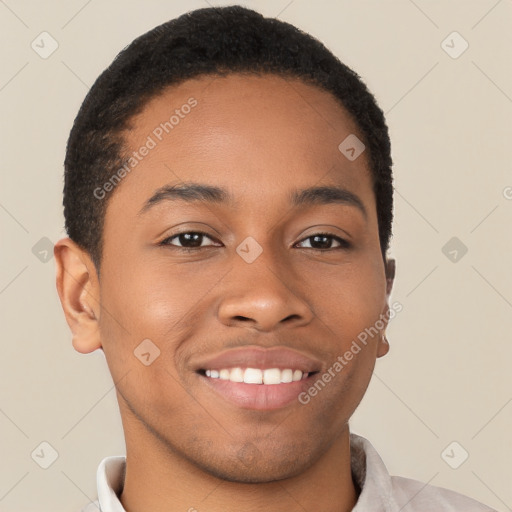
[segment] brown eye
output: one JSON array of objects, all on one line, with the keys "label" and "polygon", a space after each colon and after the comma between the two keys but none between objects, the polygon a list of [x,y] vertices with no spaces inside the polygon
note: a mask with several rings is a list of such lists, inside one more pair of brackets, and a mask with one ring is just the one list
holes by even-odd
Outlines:
[{"label": "brown eye", "polygon": [[[302,243],[307,240],[311,240],[310,247],[303,247],[321,251],[324,250],[343,249],[347,249],[351,247],[351,244],[345,240],[337,236],[327,233],[318,233],[313,235],[309,236],[299,243]],[[338,243],[338,247],[331,247],[333,240]]]},{"label": "brown eye", "polygon": [[[205,246],[201,244],[205,238],[212,240],[214,239],[206,233],[202,232],[181,232],[173,235],[163,240],[159,245],[166,246],[171,246],[175,247],[179,249],[198,249],[204,247],[211,246],[211,244]],[[175,240],[178,242],[171,242]]]}]

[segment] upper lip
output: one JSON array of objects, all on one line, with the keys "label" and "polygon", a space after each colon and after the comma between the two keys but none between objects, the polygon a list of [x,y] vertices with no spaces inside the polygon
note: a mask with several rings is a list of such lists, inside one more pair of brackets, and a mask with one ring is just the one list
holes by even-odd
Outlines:
[{"label": "upper lip", "polygon": [[265,348],[256,346],[247,347],[226,350],[209,357],[198,360],[193,366],[196,371],[210,369],[220,369],[237,367],[267,369],[273,368],[286,369],[298,369],[304,373],[318,372],[321,367],[321,363],[317,360],[300,353],[293,349],[282,347]]}]

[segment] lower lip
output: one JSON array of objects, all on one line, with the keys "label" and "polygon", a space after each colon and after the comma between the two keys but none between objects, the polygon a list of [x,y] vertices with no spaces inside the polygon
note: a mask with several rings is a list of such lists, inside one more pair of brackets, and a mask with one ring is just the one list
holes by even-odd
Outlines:
[{"label": "lower lip", "polygon": [[274,384],[271,385],[242,383],[199,375],[201,379],[205,381],[207,385],[222,397],[232,404],[242,408],[258,410],[272,410],[284,407],[297,400],[300,393],[305,391],[310,385],[310,379],[315,375],[310,375],[305,379],[288,383]]}]

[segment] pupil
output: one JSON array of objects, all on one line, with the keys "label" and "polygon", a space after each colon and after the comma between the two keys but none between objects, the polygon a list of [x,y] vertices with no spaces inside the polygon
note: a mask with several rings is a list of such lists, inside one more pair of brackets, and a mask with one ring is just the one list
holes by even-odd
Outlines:
[{"label": "pupil", "polygon": [[[202,246],[201,245],[201,241],[202,235],[198,233],[186,233],[180,235],[180,243],[183,245],[189,244],[189,246],[196,247]],[[187,242],[185,244],[183,242],[183,241]]]},{"label": "pupil", "polygon": [[316,241],[317,243],[318,239],[323,239],[324,241],[324,243],[320,243],[320,245],[323,246],[319,248],[329,248],[330,243],[329,241],[329,237],[324,235],[315,235],[313,238],[315,243]]}]

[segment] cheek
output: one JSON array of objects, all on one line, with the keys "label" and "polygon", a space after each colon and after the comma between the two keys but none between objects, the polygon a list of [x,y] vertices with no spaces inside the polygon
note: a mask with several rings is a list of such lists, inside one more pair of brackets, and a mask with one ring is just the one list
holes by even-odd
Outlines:
[{"label": "cheek", "polygon": [[210,286],[209,281],[214,279],[204,273],[198,279],[198,273],[193,271],[192,266],[166,264],[165,260],[159,262],[150,260],[140,261],[139,265],[133,265],[127,257],[117,268],[105,269],[105,275],[106,279],[102,285],[102,302],[128,331],[149,337],[163,334],[162,329],[173,329],[179,326],[180,321],[184,320],[204,294],[204,288]]},{"label": "cheek", "polygon": [[[198,272],[198,267],[193,265],[171,265],[167,262],[146,261],[142,264],[129,266],[127,257],[125,262],[118,258],[119,265],[104,266],[101,293],[102,312],[100,322],[102,341],[107,358],[119,375],[127,367],[139,364],[134,355],[141,343],[149,339],[155,346],[154,351],[160,351],[159,361],[171,369],[176,365],[174,360],[181,340],[188,340],[199,327],[201,319],[212,322],[207,313],[208,300],[205,296],[209,290],[213,289],[222,273],[207,271]],[[145,342],[151,349],[151,344]]]},{"label": "cheek", "polygon": [[356,264],[338,269],[335,273],[331,273],[315,280],[310,280],[309,286],[310,296],[314,302],[314,310],[317,316],[330,330],[331,334],[335,334],[342,346],[351,340],[357,338],[360,333],[375,325],[380,318],[386,303],[384,275],[379,265],[363,265]]}]

